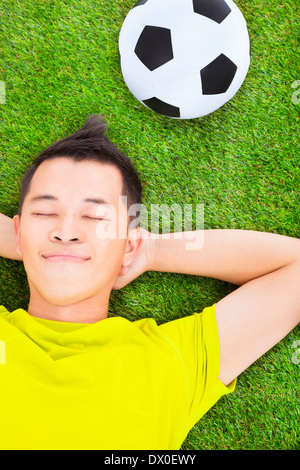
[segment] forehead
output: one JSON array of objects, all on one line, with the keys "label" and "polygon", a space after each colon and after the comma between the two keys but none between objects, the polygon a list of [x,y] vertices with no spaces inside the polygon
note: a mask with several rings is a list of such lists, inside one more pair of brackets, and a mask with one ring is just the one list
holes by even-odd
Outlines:
[{"label": "forehead", "polygon": [[102,197],[114,204],[122,193],[122,176],[119,170],[115,166],[92,161],[75,161],[70,158],[55,158],[47,160],[40,165],[36,171],[32,179],[28,195],[34,196],[37,193],[48,193],[62,199],[71,199],[73,200],[94,196]]}]

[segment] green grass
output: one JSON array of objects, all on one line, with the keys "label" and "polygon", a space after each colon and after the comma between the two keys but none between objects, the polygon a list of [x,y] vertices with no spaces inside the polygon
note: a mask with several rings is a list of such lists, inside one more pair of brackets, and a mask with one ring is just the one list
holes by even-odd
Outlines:
[{"label": "green grass", "polygon": [[[299,105],[292,101],[293,83],[300,79],[298,29],[299,8],[293,0],[236,0],[247,21],[251,42],[251,66],[243,86],[229,103],[207,117],[187,121],[167,119],[145,108],[134,98],[125,85],[119,68],[118,37],[122,22],[136,0],[117,0],[110,2],[99,0],[36,0],[12,0],[0,6],[0,79],[6,85],[6,103],[0,105],[0,211],[12,217],[17,211],[20,180],[25,169],[41,149],[79,128],[90,114],[104,112],[110,127],[109,137],[130,156],[142,175],[145,204],[205,204],[204,228],[234,228],[258,230],[299,237]],[[277,346],[241,375],[235,393],[220,400],[190,432],[182,449],[299,449],[299,365],[292,362],[292,342],[300,337],[296,328]],[[231,292],[235,287],[216,280],[169,274],[147,273],[122,290],[112,294],[110,314],[122,315],[130,319],[152,316],[160,323],[201,310]],[[0,260],[0,302],[10,309],[27,306],[28,296],[26,278],[22,265],[14,261]]]}]

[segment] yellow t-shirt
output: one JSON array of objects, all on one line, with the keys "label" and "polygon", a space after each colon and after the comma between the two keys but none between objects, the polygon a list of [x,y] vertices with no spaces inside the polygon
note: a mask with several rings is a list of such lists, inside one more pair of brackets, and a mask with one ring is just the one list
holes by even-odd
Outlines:
[{"label": "yellow t-shirt", "polygon": [[162,450],[179,449],[189,430],[214,404],[221,396],[234,391],[235,381],[226,388],[218,379],[219,369],[219,345],[214,305],[202,312],[158,326],[153,318],[131,322],[121,317],[111,317],[93,324],[82,324],[58,322],[34,318],[21,308],[9,313],[4,307],[0,307],[0,449],[62,449],[151,450],[158,449]]}]

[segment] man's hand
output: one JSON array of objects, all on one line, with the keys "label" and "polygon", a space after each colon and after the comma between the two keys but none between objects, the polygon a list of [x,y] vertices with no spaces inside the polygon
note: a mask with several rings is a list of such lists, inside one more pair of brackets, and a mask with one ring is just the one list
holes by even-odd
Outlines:
[{"label": "man's hand", "polygon": [[136,229],[142,234],[141,244],[138,253],[133,261],[129,267],[122,267],[118,277],[112,289],[118,290],[122,288],[131,282],[146,271],[152,270],[152,268],[156,252],[156,244],[155,242],[158,238],[158,234],[157,236],[141,228]]},{"label": "man's hand", "polygon": [[17,253],[16,248],[16,241],[15,236],[13,219],[10,218],[0,213],[0,257],[8,258],[16,260],[22,260],[21,255]]}]

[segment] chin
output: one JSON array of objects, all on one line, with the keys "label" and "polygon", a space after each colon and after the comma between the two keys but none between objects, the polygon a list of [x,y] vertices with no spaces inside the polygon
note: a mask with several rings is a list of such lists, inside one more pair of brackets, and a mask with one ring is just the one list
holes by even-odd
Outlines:
[{"label": "chin", "polygon": [[87,285],[83,285],[82,279],[67,283],[61,280],[46,279],[43,283],[29,282],[31,298],[35,299],[39,302],[46,303],[57,306],[69,306],[98,296],[104,293],[104,296],[109,295],[112,288],[112,282],[110,285],[106,282],[99,282],[95,285],[91,286],[91,282]]},{"label": "chin", "polygon": [[82,301],[86,300],[90,297],[88,294],[84,294],[80,295],[77,290],[77,292],[75,293],[66,293],[62,294],[58,293],[45,293],[42,295],[45,300],[49,303],[53,305],[60,306],[66,306],[75,304]]},{"label": "chin", "polygon": [[65,298],[46,298],[44,299],[48,302],[47,303],[57,307],[65,307],[70,306],[76,304],[81,301],[85,300],[83,299]]},{"label": "chin", "polygon": [[59,286],[56,290],[52,284],[51,289],[48,288],[48,286],[44,289],[40,287],[30,285],[30,295],[32,299],[35,299],[42,304],[45,303],[50,304],[56,306],[65,306],[72,305],[81,301],[83,301],[90,297],[89,293],[85,292],[79,292],[78,287],[75,291],[74,288],[69,290],[65,289],[62,290]]}]

